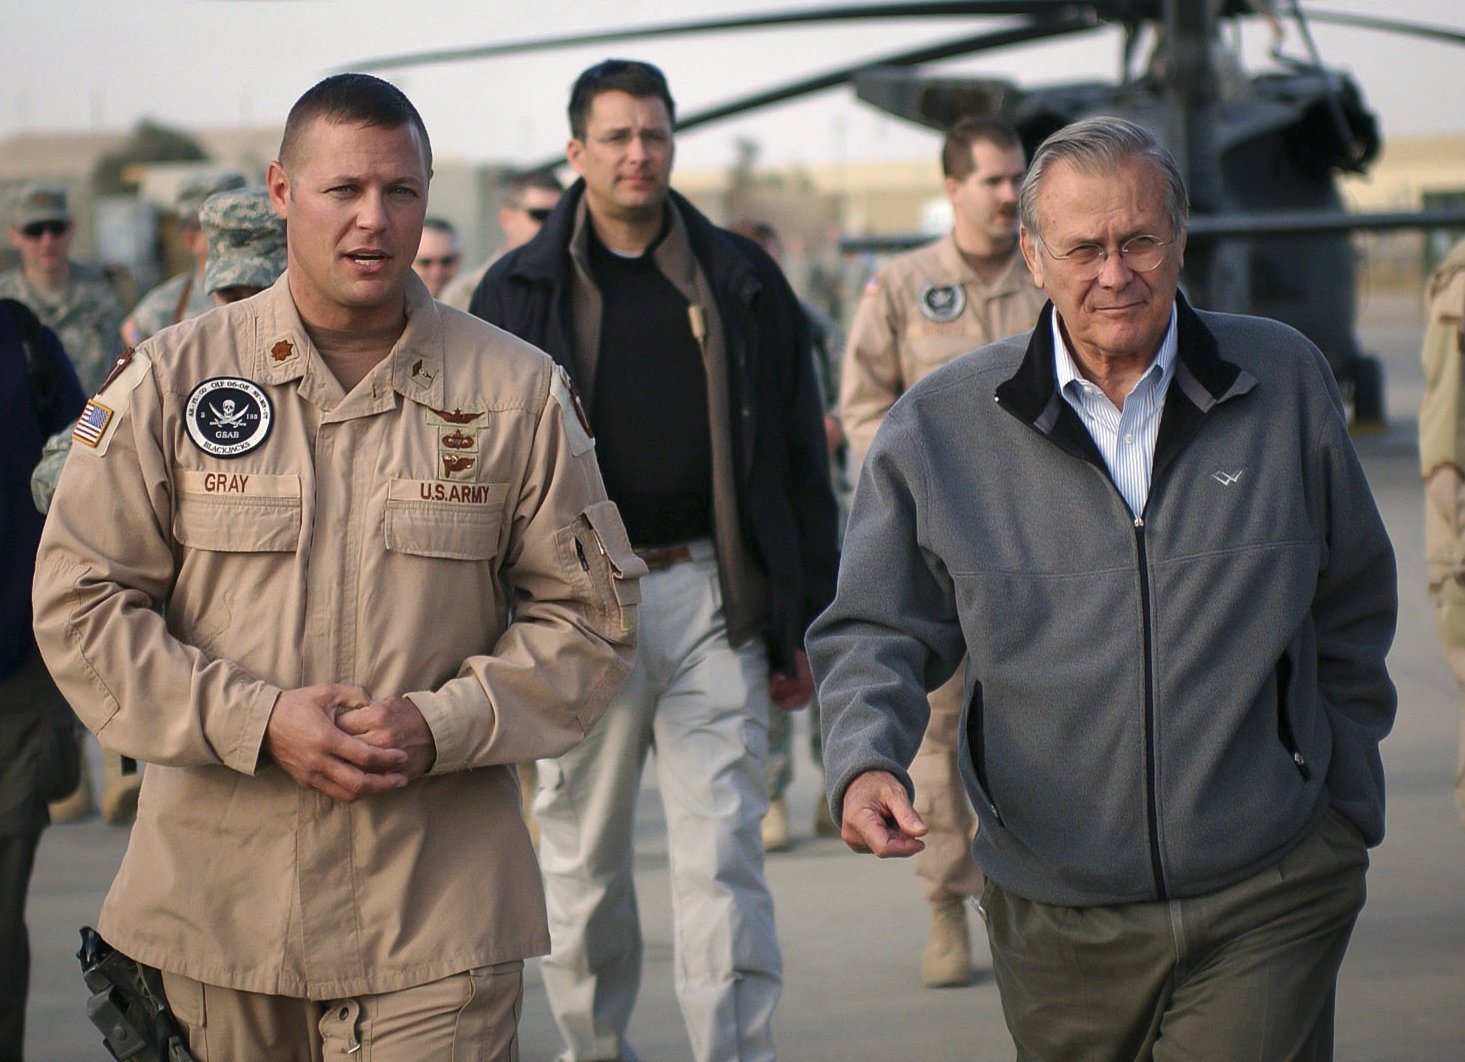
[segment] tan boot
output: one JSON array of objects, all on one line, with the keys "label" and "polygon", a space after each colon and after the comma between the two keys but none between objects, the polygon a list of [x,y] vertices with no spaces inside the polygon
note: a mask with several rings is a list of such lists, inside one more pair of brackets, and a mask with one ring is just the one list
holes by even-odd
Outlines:
[{"label": "tan boot", "polygon": [[771,799],[768,810],[762,820],[761,828],[763,845],[766,852],[775,852],[787,849],[790,844],[789,827],[786,802],[783,797]]},{"label": "tan boot", "polygon": [[955,899],[933,904],[930,932],[922,955],[921,970],[923,984],[927,987],[954,987],[968,985],[974,980],[964,900]]}]

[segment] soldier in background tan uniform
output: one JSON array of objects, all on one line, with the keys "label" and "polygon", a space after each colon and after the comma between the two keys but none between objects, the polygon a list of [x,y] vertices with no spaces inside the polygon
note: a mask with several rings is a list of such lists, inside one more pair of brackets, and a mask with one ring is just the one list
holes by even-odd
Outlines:
[{"label": "soldier in background tan uniform", "polygon": [[[1046,298],[1033,282],[1017,248],[1017,202],[1025,166],[1021,143],[1012,127],[993,119],[969,118],[959,121],[946,136],[942,152],[945,191],[954,208],[954,230],[937,241],[894,259],[870,280],[855,317],[844,354],[840,406],[852,470],[861,466],[884,416],[902,393],[924,376],[962,354],[1006,336],[1032,329]],[[981,894],[982,876],[969,852],[977,823],[957,767],[962,679],[960,668],[950,681],[930,694],[931,717],[926,736],[910,770],[916,789],[916,807],[930,830],[914,863],[932,910],[931,930],[922,957],[922,980],[929,988],[968,984],[973,976],[964,900]]]},{"label": "soldier in background tan uniform", "polygon": [[593,727],[632,661],[640,563],[602,486],[592,443],[564,374],[535,348],[433,301],[411,268],[427,203],[432,153],[419,114],[395,87],[359,73],[321,81],[295,105],[268,181],[271,203],[288,224],[288,272],[269,290],[159,333],[123,362],[83,413],[53,503],[36,568],[37,640],[58,684],[107,746],[150,763],[128,850],[98,923],[117,950],[161,969],[166,995],[193,1049],[210,1058],[314,1060],[357,1052],[381,1062],[514,1057],[524,958],[549,950],[541,880],[519,812],[513,762],[565,752]]},{"label": "soldier in background tan uniform", "polygon": [[[1465,689],[1465,348],[1465,242],[1460,242],[1450,252],[1429,281],[1426,293],[1426,330],[1422,353],[1425,387],[1419,418],[1419,444],[1426,499],[1425,540],[1429,577],[1429,592],[1435,608],[1437,628],[1450,666],[1457,682]],[[1459,765],[1455,780],[1456,801],[1465,826],[1465,718],[1462,719]]]},{"label": "soldier in background tan uniform", "polygon": [[503,244],[485,261],[456,277],[444,287],[439,297],[443,302],[466,311],[474,293],[488,269],[502,254],[526,243],[537,235],[545,220],[558,202],[563,190],[552,173],[541,169],[518,175],[507,183],[503,205],[498,210],[498,221],[505,237]]}]

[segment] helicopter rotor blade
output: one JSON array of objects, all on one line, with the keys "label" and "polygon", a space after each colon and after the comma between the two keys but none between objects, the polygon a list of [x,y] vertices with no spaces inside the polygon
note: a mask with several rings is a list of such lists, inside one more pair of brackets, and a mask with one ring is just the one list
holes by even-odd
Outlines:
[{"label": "helicopter rotor blade", "polygon": [[1465,31],[1430,24],[1316,9],[1309,7],[1305,9],[1305,17],[1311,22],[1349,26],[1408,36],[1450,44],[1465,45]]},{"label": "helicopter rotor blade", "polygon": [[850,82],[860,71],[881,66],[911,66],[1064,35],[1096,28],[1094,20],[1086,16],[1076,15],[1065,18],[1038,20],[1016,28],[970,36],[862,61],[743,97],[687,115],[676,123],[676,129],[680,132],[766,106],[787,101]]},{"label": "helicopter rotor blade", "polygon": [[[1097,28],[1097,21],[1086,12],[1075,11],[1064,16],[1034,20],[1022,26],[922,46],[918,48],[871,58],[814,76],[778,86],[683,116],[676,121],[675,130],[681,132],[773,104],[784,102],[848,83],[861,71],[882,66],[910,66]],[[563,163],[565,156],[559,155],[528,166],[526,170],[552,169]]]},{"label": "helicopter rotor blade", "polygon": [[1093,18],[1107,17],[1107,8],[1126,8],[1126,3],[1078,3],[1073,0],[930,0],[926,2],[846,5],[776,12],[757,15],[649,25],[597,32],[579,33],[477,46],[430,50],[365,60],[337,71],[370,71],[525,54],[559,48],[731,30],[776,28],[805,24],[916,18],[945,18],[979,16],[1075,17],[1081,12],[1089,12]]}]

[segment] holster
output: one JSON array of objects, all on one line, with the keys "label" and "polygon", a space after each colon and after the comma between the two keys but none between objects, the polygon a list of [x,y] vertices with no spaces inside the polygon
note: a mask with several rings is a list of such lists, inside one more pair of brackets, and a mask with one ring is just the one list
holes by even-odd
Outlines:
[{"label": "holster", "polygon": [[87,1005],[88,1017],[102,1033],[104,1044],[114,1059],[141,1062],[197,1062],[188,1050],[185,1039],[167,1004],[159,971],[139,963],[114,949],[90,926],[80,929],[82,944],[77,956],[81,964],[84,981],[92,993]]}]

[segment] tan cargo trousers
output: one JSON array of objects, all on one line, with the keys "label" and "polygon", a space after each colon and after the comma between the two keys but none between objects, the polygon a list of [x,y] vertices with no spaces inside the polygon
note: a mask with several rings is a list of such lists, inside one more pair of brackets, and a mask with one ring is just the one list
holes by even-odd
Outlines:
[{"label": "tan cargo trousers", "polygon": [[950,680],[929,695],[930,718],[923,741],[909,770],[915,789],[915,806],[928,828],[924,850],[914,857],[915,870],[928,902],[933,906],[982,895],[983,875],[971,855],[971,843],[977,831],[977,819],[957,766],[961,739],[960,722],[963,705],[964,661]]},{"label": "tan cargo trousers", "polygon": [[399,991],[325,1001],[259,994],[218,987],[165,971],[161,974],[169,1006],[185,1032],[190,1053],[200,1062],[234,1062],[251,1058],[273,1062],[320,1062],[337,1059],[359,1062],[518,1062],[518,1024],[522,1007],[522,960],[467,971]]}]

